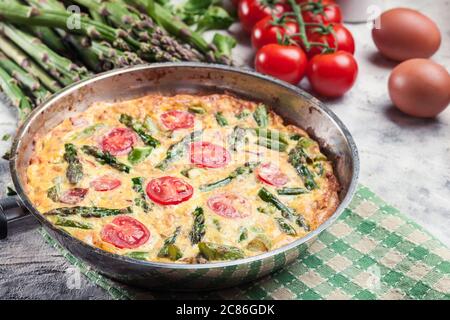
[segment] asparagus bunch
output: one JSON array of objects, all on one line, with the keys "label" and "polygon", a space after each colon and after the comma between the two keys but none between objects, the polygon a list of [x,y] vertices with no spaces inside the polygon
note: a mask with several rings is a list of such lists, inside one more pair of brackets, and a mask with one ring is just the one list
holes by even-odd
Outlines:
[{"label": "asparagus bunch", "polygon": [[[201,61],[231,64],[230,51],[235,44],[234,39],[217,34],[212,43],[206,42],[201,34],[193,31],[183,22],[175,17],[171,11],[151,0],[75,0],[71,1],[45,0],[0,0],[0,66],[2,70],[2,82],[1,88],[19,110],[22,121],[31,109],[62,88],[96,73],[116,68],[151,62],[172,61]],[[71,5],[80,5],[82,12],[68,12],[65,8]]]}]

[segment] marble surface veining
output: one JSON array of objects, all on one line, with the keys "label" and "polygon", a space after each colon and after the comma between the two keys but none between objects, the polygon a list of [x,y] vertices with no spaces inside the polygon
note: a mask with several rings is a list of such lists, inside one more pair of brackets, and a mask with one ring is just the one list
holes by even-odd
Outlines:
[{"label": "marble surface veining", "polygon": [[[445,243],[450,246],[450,107],[435,119],[429,120],[417,119],[404,115],[391,106],[387,90],[387,81],[390,71],[396,64],[386,60],[378,54],[372,41],[368,27],[364,24],[347,24],[348,28],[352,31],[356,41],[356,56],[359,66],[359,76],[355,86],[345,97],[335,100],[325,100],[326,104],[337,114],[350,130],[359,149],[361,160],[360,182],[368,186],[386,201],[399,209]],[[8,240],[0,242],[0,298],[107,298],[105,293],[88,282],[84,283],[81,290],[71,290],[66,287],[68,263],[53,249],[47,246],[37,232],[38,224],[28,217],[21,225],[14,225]],[[402,6],[418,9],[436,22],[441,30],[443,41],[440,49],[432,59],[450,69],[450,21],[447,16],[450,9],[450,0],[425,0],[403,1],[392,0],[385,2],[388,7]],[[244,65],[252,65],[253,53],[249,46],[247,37],[241,33],[238,24],[231,27],[231,33],[235,34],[240,42],[235,52],[237,62]],[[14,135],[16,124],[16,111],[0,102],[0,139],[5,134]],[[3,196],[6,186],[11,184],[7,161],[0,160],[0,195]],[[0,140],[0,155],[9,149],[11,142]],[[301,87],[308,89],[307,81],[303,81]]]}]

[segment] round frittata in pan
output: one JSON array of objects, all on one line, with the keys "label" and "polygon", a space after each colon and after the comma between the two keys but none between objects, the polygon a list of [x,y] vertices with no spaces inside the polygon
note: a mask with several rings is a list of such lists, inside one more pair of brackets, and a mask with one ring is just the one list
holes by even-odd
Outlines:
[{"label": "round frittata in pan", "polygon": [[339,186],[334,174],[332,164],[321,151],[317,142],[313,140],[300,128],[283,124],[282,119],[264,105],[225,95],[180,95],[172,96],[152,95],[120,103],[96,103],[82,113],[63,122],[45,135],[36,138],[36,149],[27,172],[27,192],[31,200],[52,223],[79,239],[107,251],[141,260],[184,263],[205,263],[211,261],[240,259],[278,248],[304,236],[325,221],[337,209]]}]

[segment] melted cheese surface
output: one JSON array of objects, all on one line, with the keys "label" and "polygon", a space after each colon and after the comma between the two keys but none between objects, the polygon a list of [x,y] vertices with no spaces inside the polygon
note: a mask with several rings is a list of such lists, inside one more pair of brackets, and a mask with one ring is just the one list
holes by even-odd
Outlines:
[{"label": "melted cheese surface", "polygon": [[[120,209],[132,206],[132,211],[129,215],[144,224],[150,232],[150,239],[138,248],[123,250],[101,239],[101,230],[116,217],[85,218],[75,215],[65,218],[92,225],[92,229],[83,229],[72,227],[60,227],[75,237],[104,250],[122,255],[137,251],[147,253],[145,260],[174,262],[157,256],[164,244],[164,240],[172,234],[177,227],[181,228],[175,243],[182,253],[182,257],[176,263],[191,263],[202,262],[197,245],[193,245],[189,237],[194,219],[192,214],[196,207],[203,207],[205,219],[205,234],[202,241],[231,246],[241,249],[247,257],[260,254],[264,251],[278,248],[306,235],[308,231],[293,222],[286,220],[296,231],[296,236],[289,235],[282,231],[275,218],[283,218],[282,212],[260,198],[257,193],[263,186],[287,206],[303,216],[313,231],[334,212],[338,204],[338,184],[333,172],[332,164],[324,158],[320,163],[320,171],[314,165],[308,165],[319,187],[301,195],[277,195],[277,187],[262,182],[255,173],[239,175],[227,185],[202,193],[200,186],[226,178],[234,170],[247,162],[274,163],[289,179],[284,187],[306,188],[302,178],[288,161],[288,152],[297,145],[297,141],[288,137],[308,135],[301,128],[284,125],[280,117],[270,111],[268,129],[278,131],[287,137],[288,147],[284,152],[269,149],[256,143],[258,136],[251,130],[246,130],[245,143],[235,151],[230,147],[230,136],[236,126],[248,129],[258,127],[252,114],[259,104],[226,95],[209,95],[205,96],[185,95],[172,96],[150,95],[138,99],[117,103],[96,103],[75,118],[67,119],[45,135],[37,138],[35,152],[27,172],[27,193],[40,212],[45,213],[53,209],[69,206],[49,199],[47,192],[57,183],[62,191],[76,187],[89,189],[87,195],[77,206],[91,206]],[[112,129],[125,127],[119,120],[121,114],[126,114],[141,122],[149,116],[157,128],[151,134],[162,143],[144,161],[135,165],[130,164],[126,155],[117,156],[118,160],[133,167],[129,174],[117,170],[108,165],[103,165],[80,150],[83,145],[98,146],[101,139]],[[202,130],[202,140],[222,146],[230,152],[230,162],[223,168],[201,168],[191,164],[188,152],[171,164],[163,171],[154,167],[166,157],[167,149],[195,130]],[[146,198],[152,209],[147,213],[133,202],[138,193],[132,188],[131,178],[144,177],[144,190],[151,179],[163,176],[177,177],[190,184],[194,190],[192,198],[177,205],[159,205]],[[236,193],[248,200],[250,207],[240,209],[248,211],[246,217],[233,219],[220,216],[208,207],[207,200],[216,194]],[[194,128],[170,131],[165,128],[160,119],[162,113],[173,110],[187,111],[192,106],[203,108],[206,112],[202,114],[194,114],[195,119]],[[66,173],[68,165],[64,158],[64,146],[67,142],[76,145],[84,173],[82,180],[75,186],[67,182]],[[121,186],[111,191],[97,192],[91,186],[92,180],[105,175],[120,179]],[[255,248],[249,245],[254,238],[265,238],[267,248]],[[227,126],[219,126],[215,116],[219,111],[228,122]],[[143,141],[138,138],[135,147],[144,147]],[[57,216],[47,216],[50,221],[56,222]],[[182,174],[183,170],[188,170],[188,177]],[[241,237],[244,229],[247,237]]]}]

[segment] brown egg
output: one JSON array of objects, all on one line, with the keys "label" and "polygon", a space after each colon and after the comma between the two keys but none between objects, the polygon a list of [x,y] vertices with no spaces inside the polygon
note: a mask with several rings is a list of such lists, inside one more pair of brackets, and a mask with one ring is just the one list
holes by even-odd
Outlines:
[{"label": "brown egg", "polygon": [[436,24],[428,17],[415,10],[404,8],[395,8],[382,13],[378,22],[372,30],[372,35],[374,42],[381,54],[388,58],[398,61],[402,61],[414,58],[429,58],[439,49],[441,41],[441,34]]},{"label": "brown egg", "polygon": [[450,75],[444,67],[428,59],[411,59],[400,64],[393,70],[389,78],[388,87],[389,93],[392,101],[396,107],[405,113],[413,116],[425,118],[434,117],[445,109],[450,104]]}]

